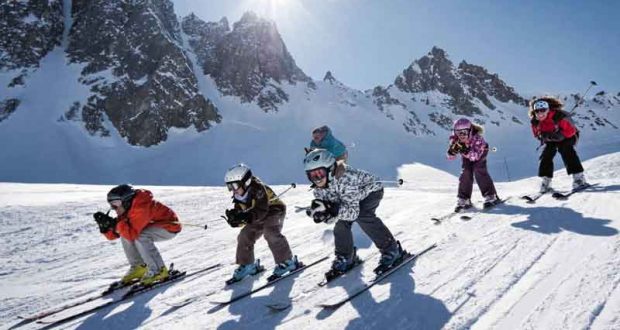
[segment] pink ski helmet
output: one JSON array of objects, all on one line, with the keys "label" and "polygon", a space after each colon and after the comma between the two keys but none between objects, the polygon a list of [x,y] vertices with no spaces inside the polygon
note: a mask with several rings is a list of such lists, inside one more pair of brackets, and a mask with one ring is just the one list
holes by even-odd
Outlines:
[{"label": "pink ski helmet", "polygon": [[471,130],[472,124],[467,118],[461,118],[454,122],[453,129],[454,131],[463,130],[468,129],[466,130]]}]

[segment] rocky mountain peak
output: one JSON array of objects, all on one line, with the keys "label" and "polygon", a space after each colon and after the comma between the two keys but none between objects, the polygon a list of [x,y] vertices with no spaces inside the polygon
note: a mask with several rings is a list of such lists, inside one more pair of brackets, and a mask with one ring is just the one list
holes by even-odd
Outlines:
[{"label": "rocky mountain peak", "polygon": [[212,77],[223,94],[238,96],[244,102],[257,102],[264,111],[277,110],[277,105],[288,100],[288,96],[281,87],[282,83],[294,84],[298,82],[312,82],[297,66],[293,58],[288,51],[274,23],[258,16],[251,12],[246,12],[240,21],[234,23],[232,31],[226,31],[222,29],[215,31],[211,28],[214,23],[186,24],[189,20],[184,18],[183,32],[189,36],[190,45],[197,56],[204,73]]},{"label": "rocky mountain peak", "polygon": [[67,51],[68,56],[72,62],[83,63],[84,67],[80,81],[89,86],[93,93],[83,106],[77,105],[86,128],[92,134],[99,134],[104,136],[109,134],[103,123],[106,116],[121,135],[134,145],[150,146],[166,140],[168,130],[173,127],[186,128],[193,126],[199,131],[207,130],[213,122],[219,122],[220,118],[214,105],[198,91],[197,81],[189,61],[182,48],[179,24],[174,13],[172,2],[168,0],[132,1],[114,0],[102,1],[73,0],[72,11],[74,22],[70,32],[70,41]]},{"label": "rocky mountain peak", "polygon": [[323,81],[328,82],[333,85],[336,84],[341,84],[333,75],[331,71],[327,71],[325,75],[324,76]]},{"label": "rocky mountain peak", "polygon": [[456,68],[443,49],[434,46],[428,54],[416,60],[395,79],[394,85],[402,91],[412,93],[423,93],[431,91],[437,91],[447,95],[451,98],[448,105],[454,114],[471,116],[475,114],[482,114],[482,110],[473,101],[478,98],[488,109],[495,109],[489,98],[494,97],[502,102],[512,101],[519,104],[525,104],[525,99],[515,93],[513,88],[505,84],[496,74],[492,74],[482,67],[470,64],[463,61]]}]

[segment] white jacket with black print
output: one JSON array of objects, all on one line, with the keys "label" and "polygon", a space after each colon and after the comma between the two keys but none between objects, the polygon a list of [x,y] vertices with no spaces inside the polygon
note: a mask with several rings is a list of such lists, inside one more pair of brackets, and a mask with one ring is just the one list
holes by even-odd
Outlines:
[{"label": "white jacket with black print", "polygon": [[365,171],[353,168],[347,165],[340,165],[344,167],[344,173],[337,175],[328,183],[327,187],[323,188],[314,187],[314,198],[339,204],[339,209],[337,219],[347,221],[354,221],[358,218],[360,210],[360,201],[364,199],[373,192],[383,189],[382,183],[378,182],[378,177]]}]

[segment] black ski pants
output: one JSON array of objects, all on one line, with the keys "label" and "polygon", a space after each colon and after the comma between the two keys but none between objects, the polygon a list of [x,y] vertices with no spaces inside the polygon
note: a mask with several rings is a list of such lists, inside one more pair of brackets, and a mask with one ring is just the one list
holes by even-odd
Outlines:
[{"label": "black ski pants", "polygon": [[360,227],[379,249],[383,253],[393,246],[396,240],[390,231],[385,225],[380,218],[376,216],[375,211],[378,207],[383,197],[384,190],[383,189],[371,193],[360,202],[360,210],[358,218],[354,221],[349,221],[341,220],[337,221],[334,228],[335,250],[335,255],[342,255],[348,258],[352,257],[354,252],[354,245],[352,231],[352,226],[353,222],[357,222]]},{"label": "black ski pants", "polygon": [[584,171],[580,160],[575,150],[574,146],[577,140],[576,136],[572,137],[559,142],[547,142],[540,156],[538,176],[541,177],[553,177],[554,166],[553,159],[557,152],[559,152],[566,168],[567,174],[572,175],[570,174],[580,173]]}]

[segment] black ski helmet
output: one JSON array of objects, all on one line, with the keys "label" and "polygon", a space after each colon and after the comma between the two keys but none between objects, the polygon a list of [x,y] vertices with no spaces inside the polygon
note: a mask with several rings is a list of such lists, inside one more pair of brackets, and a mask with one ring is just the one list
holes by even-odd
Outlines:
[{"label": "black ski helmet", "polygon": [[107,197],[107,201],[110,202],[116,200],[121,200],[124,210],[128,210],[134,197],[136,192],[132,186],[128,184],[122,184],[115,187],[108,192]]}]

